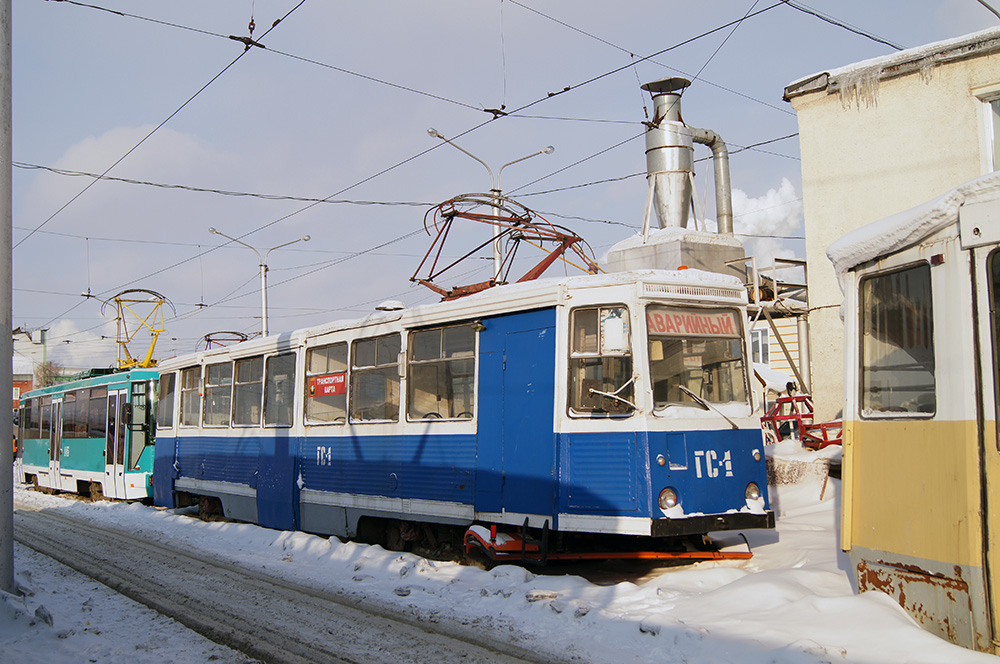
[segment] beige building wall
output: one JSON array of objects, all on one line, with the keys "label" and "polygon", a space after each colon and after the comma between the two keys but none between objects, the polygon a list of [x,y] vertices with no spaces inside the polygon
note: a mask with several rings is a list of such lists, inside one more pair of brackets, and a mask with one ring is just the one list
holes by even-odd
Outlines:
[{"label": "beige building wall", "polygon": [[856,228],[923,203],[993,169],[991,108],[984,100],[1000,93],[1000,28],[962,38],[907,51],[805,79],[786,87],[785,96],[797,112],[801,153],[809,296],[813,393],[818,421],[839,418],[843,399],[843,326],[839,317],[842,294],[825,251],[832,242]]},{"label": "beige building wall", "polygon": [[[799,365],[799,347],[798,343],[797,318],[791,317],[773,319],[774,324],[792,360],[800,371],[804,370]],[[769,329],[769,348],[770,368],[785,373],[794,380],[795,374],[782,349],[777,337],[764,320],[763,324]]]}]

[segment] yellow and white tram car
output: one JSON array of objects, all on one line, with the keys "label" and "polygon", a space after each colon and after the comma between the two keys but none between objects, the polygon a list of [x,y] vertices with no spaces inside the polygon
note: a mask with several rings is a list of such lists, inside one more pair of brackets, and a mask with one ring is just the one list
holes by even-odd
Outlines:
[{"label": "yellow and white tram car", "polygon": [[854,231],[827,249],[845,292],[844,317],[846,336],[842,536],[842,549],[849,551],[854,579],[860,591],[881,590],[895,598],[923,627],[953,642],[976,650],[1000,653],[1000,438],[997,427],[1000,381],[1000,179],[1000,172],[973,180],[928,203]]}]

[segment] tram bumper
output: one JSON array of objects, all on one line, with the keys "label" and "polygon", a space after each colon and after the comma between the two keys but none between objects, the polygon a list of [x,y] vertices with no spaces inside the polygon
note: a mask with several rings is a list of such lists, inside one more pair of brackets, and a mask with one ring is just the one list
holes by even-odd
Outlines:
[{"label": "tram bumper", "polygon": [[721,514],[695,516],[679,518],[660,518],[652,521],[650,536],[655,537],[672,537],[697,534],[704,534],[710,532],[755,529],[769,529],[775,527],[775,518],[773,510],[760,513],[736,512]]}]

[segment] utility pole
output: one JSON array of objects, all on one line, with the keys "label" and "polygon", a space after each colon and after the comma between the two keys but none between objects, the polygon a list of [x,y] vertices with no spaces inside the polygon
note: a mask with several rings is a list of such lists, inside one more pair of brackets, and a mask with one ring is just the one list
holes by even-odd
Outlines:
[{"label": "utility pole", "polygon": [[[12,326],[12,113],[11,109],[12,87],[11,32],[12,0],[0,0],[0,300],[0,398],[13,395],[12,364],[13,349]],[[13,448],[5,442],[13,439],[12,410],[7,412],[0,411],[0,590],[10,593],[15,591],[13,554]]]}]

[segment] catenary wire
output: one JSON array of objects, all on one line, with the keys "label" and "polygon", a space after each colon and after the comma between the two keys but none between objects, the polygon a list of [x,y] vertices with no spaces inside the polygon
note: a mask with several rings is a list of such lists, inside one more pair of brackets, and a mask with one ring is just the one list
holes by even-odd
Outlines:
[{"label": "catenary wire", "polygon": [[[161,128],[177,115],[206,89],[239,61],[249,51],[249,47],[244,50],[218,73],[214,76],[174,111],[149,132],[137,143],[107,168],[101,175],[105,175],[123,161],[142,145]],[[77,200],[100,180],[95,179],[26,235],[15,244],[12,249],[16,249],[59,214]],[[262,37],[272,30],[293,12],[304,4],[305,0],[301,1],[291,9],[280,19],[275,22]]]},{"label": "catenary wire", "polygon": [[[780,1],[755,12],[752,12],[737,20],[732,21],[663,49],[629,64],[623,67],[618,67],[612,70],[585,80],[573,85],[566,86],[561,90],[549,93],[510,112],[509,114],[515,114],[537,105],[551,98],[585,86],[612,75],[632,66],[636,63],[648,60],[740,23],[748,18],[754,17],[762,14],[781,5]],[[415,154],[350,185],[322,200],[333,198],[398,168],[426,154],[434,149],[439,148],[441,144],[437,144],[432,147]],[[240,236],[242,238],[272,226],[303,212],[319,204],[317,201],[267,223]],[[211,249],[145,276],[128,282],[119,287],[119,289],[186,263],[211,251]],[[494,116],[453,137],[460,138],[508,114]],[[52,320],[57,320],[76,308],[80,302],[68,311]],[[355,255],[343,258],[343,260],[348,260]],[[227,69],[238,60],[238,58],[226,68]],[[299,3],[292,11],[303,3]],[[314,271],[326,268],[321,267]]]}]

